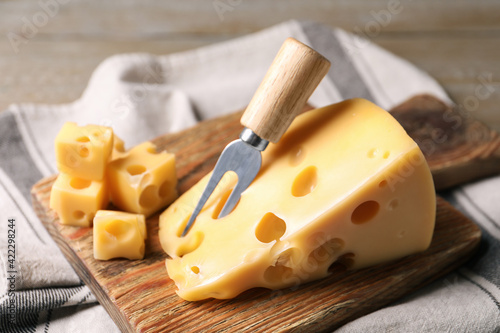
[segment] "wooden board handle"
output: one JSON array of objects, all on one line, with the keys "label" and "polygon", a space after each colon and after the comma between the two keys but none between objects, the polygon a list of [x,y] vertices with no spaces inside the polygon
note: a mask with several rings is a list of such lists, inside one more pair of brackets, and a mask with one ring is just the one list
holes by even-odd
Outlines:
[{"label": "wooden board handle", "polygon": [[422,150],[431,169],[436,189],[441,190],[445,189],[488,176],[500,174],[500,134],[479,121],[465,116],[459,108],[450,106],[430,95],[417,95],[389,111],[416,142]]},{"label": "wooden board handle", "polygon": [[302,109],[313,92],[330,68],[330,62],[320,54],[309,47],[292,38],[287,38],[281,48],[241,118],[241,124],[249,128],[260,137],[274,143],[278,142],[295,117]]}]

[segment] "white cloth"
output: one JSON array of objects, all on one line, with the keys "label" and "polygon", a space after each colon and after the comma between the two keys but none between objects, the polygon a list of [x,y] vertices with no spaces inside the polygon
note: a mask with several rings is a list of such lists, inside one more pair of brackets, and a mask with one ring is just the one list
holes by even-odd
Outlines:
[{"label": "white cloth", "polygon": [[[249,101],[285,38],[292,36],[311,46],[331,60],[332,68],[308,102],[319,107],[353,97],[366,97],[387,110],[417,94],[429,93],[448,103],[450,99],[436,81],[406,61],[365,40],[340,30],[309,22],[289,21],[254,34],[195,50],[170,55],[128,54],[109,57],[95,70],[82,97],[73,103],[62,105],[13,105],[0,114],[0,258],[2,265],[0,272],[0,331],[27,331],[68,332],[86,332],[119,331],[100,305],[95,305],[95,298],[73,271],[31,209],[29,191],[33,184],[41,178],[56,173],[53,143],[57,133],[65,121],[75,121],[82,125],[92,123],[112,126],[117,135],[124,139],[127,147],[169,132],[174,132],[192,126],[200,120],[216,117],[243,108]],[[352,332],[377,331],[459,331],[494,330],[500,328],[500,211],[495,203],[500,201],[499,177],[457,189],[449,198],[465,210],[484,228],[487,249],[477,260],[456,272],[452,284],[443,279],[397,303],[349,323],[339,330]],[[8,253],[9,218],[15,220],[16,258],[11,268]],[[14,316],[9,316],[9,304],[15,304]],[[85,326],[90,317],[94,318],[91,326]]]}]

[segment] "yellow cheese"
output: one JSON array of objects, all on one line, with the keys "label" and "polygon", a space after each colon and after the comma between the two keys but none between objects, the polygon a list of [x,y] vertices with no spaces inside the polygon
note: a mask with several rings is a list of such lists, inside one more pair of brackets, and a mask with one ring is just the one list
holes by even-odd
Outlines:
[{"label": "yellow cheese", "polygon": [[114,161],[114,160],[125,157],[127,153],[125,147],[124,141],[115,134],[114,133],[114,137],[112,149],[110,161]]},{"label": "yellow cheese", "polygon": [[57,168],[62,172],[77,177],[86,179],[103,180],[108,159],[111,153],[113,142],[113,132],[111,128],[102,126],[93,125],[89,125],[81,127],[76,124],[71,122],[66,122],[56,137],[55,143],[55,147]]},{"label": "yellow cheese", "polygon": [[111,197],[112,202],[121,209],[129,212],[140,213],[149,216],[160,209],[173,201],[177,198],[177,179],[175,167],[175,156],[165,151],[158,153],[154,144],[150,142],[145,142],[129,150],[124,157],[120,158],[109,163],[107,170],[107,178],[109,182]]},{"label": "yellow cheese", "polygon": [[94,259],[107,260],[114,258],[140,259],[144,258],[145,248],[145,240],[147,237],[145,218],[143,214],[135,214],[113,211],[99,210],[94,217],[93,238]]},{"label": "yellow cheese", "polygon": [[255,286],[275,289],[296,286],[301,283],[325,277],[331,264],[337,261],[355,269],[385,262],[424,250],[429,246],[432,236],[435,217],[435,194],[431,174],[420,149],[390,114],[366,100],[354,99],[305,113],[297,118],[278,144],[271,144],[263,154],[263,164],[255,180],[242,195],[235,209],[223,219],[216,218],[237,179],[233,173],[226,173],[186,237],[180,236],[208,180],[208,175],[171,205],[161,214],[159,235],[162,247],[170,257],[166,262],[167,274],[175,281],[180,297],[191,301],[213,298],[227,299]]},{"label": "yellow cheese", "polygon": [[97,211],[106,207],[109,202],[108,197],[108,193],[106,183],[102,181],[93,180],[89,180],[71,176],[62,172],[58,176],[52,187],[50,199],[50,207],[56,211],[59,217],[61,224],[88,227],[92,226],[92,220]]}]

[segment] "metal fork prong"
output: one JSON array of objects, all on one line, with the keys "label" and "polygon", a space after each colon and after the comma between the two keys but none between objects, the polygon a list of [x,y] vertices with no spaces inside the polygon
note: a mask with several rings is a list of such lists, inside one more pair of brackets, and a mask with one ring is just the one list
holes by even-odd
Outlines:
[{"label": "metal fork prong", "polygon": [[181,236],[184,237],[192,226],[208,199],[226,172],[233,171],[238,175],[238,182],[230,197],[227,202],[234,202],[230,210],[226,210],[227,214],[230,212],[239,199],[240,194],[244,191],[253,180],[259,171],[262,161],[261,152],[241,140],[235,140],[228,145],[223,151],[217,162],[210,179]]},{"label": "metal fork prong", "polygon": [[182,233],[181,237],[185,236],[191,227],[204,206],[206,202],[218,184],[220,180],[225,172],[216,172],[217,164],[212,175],[203,192],[201,197],[196,206],[187,224]]},{"label": "metal fork prong", "polygon": [[230,195],[218,216],[218,218],[220,218],[224,217],[230,213],[232,211],[236,204],[238,202],[242,192],[246,189],[246,186],[241,186],[239,181],[236,186],[233,190]]},{"label": "metal fork prong", "polygon": [[[238,202],[243,191],[245,191],[249,186],[254,179],[257,174],[260,167],[260,162],[258,168],[251,169],[246,171],[246,173],[242,173],[239,169],[237,172],[238,178],[238,182],[233,190],[230,195],[221,211],[218,216],[218,218],[224,217],[230,213]],[[250,172],[255,170],[257,172]]]}]

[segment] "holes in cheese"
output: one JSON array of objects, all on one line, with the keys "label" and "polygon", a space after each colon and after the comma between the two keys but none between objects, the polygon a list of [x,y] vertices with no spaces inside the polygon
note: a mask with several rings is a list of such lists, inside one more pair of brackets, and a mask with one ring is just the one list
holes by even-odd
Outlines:
[{"label": "holes in cheese", "polygon": [[278,264],[274,266],[269,266],[264,272],[263,276],[265,280],[272,284],[283,283],[287,283],[290,278],[292,277],[293,273],[293,269],[289,267],[287,267],[283,265]]},{"label": "holes in cheese", "polygon": [[352,223],[357,224],[362,224],[368,222],[373,219],[378,212],[380,207],[379,203],[373,200],[369,200],[362,203],[355,208],[351,216]]},{"label": "holes in cheese", "polygon": [[398,199],[394,199],[390,201],[387,208],[389,210],[395,210],[399,205],[399,201]]},{"label": "holes in cheese", "polygon": [[382,150],[377,148],[373,148],[368,151],[367,156],[370,158],[383,157],[381,158],[385,159],[389,158],[390,154],[390,151],[387,150],[382,153]]},{"label": "holes in cheese", "polygon": [[125,151],[124,141],[115,136],[111,128],[97,125],[78,126],[74,123],[68,122],[62,128],[56,138],[56,161],[60,174],[52,189],[50,203],[51,208],[57,211],[61,223],[78,226],[91,226],[95,213],[106,206],[111,198],[116,206],[123,210],[150,215],[162,207],[172,202],[177,196],[177,181],[174,155],[166,152],[157,152],[156,146],[150,142],[146,142],[133,148],[129,152]]},{"label": "holes in cheese", "polygon": [[285,250],[279,254],[276,260],[276,264],[278,265],[282,265],[292,267],[293,263],[297,263],[298,262],[300,257],[301,257],[301,251],[297,248],[292,247]]},{"label": "holes in cheese", "polygon": [[146,172],[147,168],[142,165],[131,165],[126,168],[126,171],[132,176],[138,175],[143,173]]},{"label": "holes in cheese", "polygon": [[85,143],[90,141],[89,137],[87,136],[82,136],[76,139],[77,142]]},{"label": "holes in cheese", "polygon": [[68,122],[63,125],[56,138],[55,144],[57,168],[62,172],[66,173],[72,176],[94,180],[102,180],[104,176],[107,163],[111,154],[114,137],[112,129],[108,127],[95,125],[79,126],[76,123]]},{"label": "holes in cheese", "polygon": [[91,180],[74,177],[64,173],[60,173],[52,187],[50,198],[50,207],[56,211],[58,215],[61,224],[88,227],[92,225],[92,219],[97,211],[104,208],[109,202],[107,194],[107,184],[102,181]]},{"label": "holes in cheese", "polygon": [[189,236],[189,240],[178,247],[176,252],[176,256],[181,257],[196,250],[199,247],[203,241],[204,237],[204,233],[199,231],[198,231]]},{"label": "holes in cheese", "polygon": [[94,221],[93,235],[94,239],[93,246],[94,254],[94,258],[101,260],[108,260],[114,258],[141,259],[144,257],[145,249],[145,239],[147,238],[144,214],[134,214],[116,211],[100,210],[95,214]]},{"label": "holes in cheese", "polygon": [[169,195],[172,188],[173,187],[170,181],[166,180],[161,184],[159,188],[158,193],[160,197],[165,197]]},{"label": "holes in cheese", "polygon": [[368,157],[371,158],[372,158],[376,157],[379,152],[378,149],[374,148],[373,148],[369,150],[367,154]]},{"label": "holes in cheese", "polygon": [[75,220],[80,220],[84,218],[85,216],[85,212],[84,212],[80,210],[77,210],[73,212],[73,216]]},{"label": "holes in cheese", "polygon": [[76,178],[71,178],[70,182],[70,186],[75,189],[84,189],[90,187],[90,186],[92,183],[92,181],[90,180],[78,178],[74,177]]},{"label": "holes in cheese", "polygon": [[124,141],[115,135],[114,137],[114,141],[113,148],[117,151],[122,153],[126,151],[125,148]]},{"label": "holes in cheese", "polygon": [[317,177],[317,168],[314,166],[309,166],[300,172],[295,179],[292,185],[291,191],[293,196],[297,197],[301,197],[306,195],[312,192],[316,188],[318,180]]},{"label": "holes in cheese", "polygon": [[158,152],[155,146],[151,146],[147,148],[146,151],[151,154],[158,154]]},{"label": "holes in cheese", "polygon": [[130,222],[116,219],[105,223],[104,230],[109,234],[115,239],[125,239],[129,238],[134,231],[133,230],[133,226]]},{"label": "holes in cheese", "polygon": [[350,267],[354,266],[355,260],[355,254],[351,253],[347,253],[338,257],[337,261],[335,262],[343,266],[347,269],[352,268]]},{"label": "holes in cheese", "polygon": [[114,137],[111,155],[110,160],[111,161],[124,157],[126,155],[126,151],[124,141],[120,138],[118,136],[114,135]]},{"label": "holes in cheese", "polygon": [[299,146],[294,147],[291,151],[290,154],[289,162],[291,166],[297,166],[301,164],[305,159],[306,155],[305,151],[303,147],[299,145]]},{"label": "holes in cheese", "polygon": [[[226,182],[216,189],[186,236],[179,237],[208,180],[209,175],[181,196],[175,203],[160,216],[159,235],[162,247],[169,256],[166,262],[167,274],[176,282],[178,295],[186,300],[193,301],[212,297],[231,298],[250,288],[261,287],[273,289],[291,287],[328,276],[337,267],[355,269],[390,261],[424,250],[429,246],[433,233],[436,205],[434,188],[431,174],[420,149],[391,115],[368,101],[355,99],[304,113],[296,118],[279,143],[270,145],[262,154],[262,167],[252,184],[243,192],[237,207],[226,218],[213,220],[213,210],[230,187]],[[196,249],[181,257],[178,250],[189,243],[196,232],[202,232],[204,238]],[[189,269],[196,265],[203,274],[193,274]],[[398,203],[396,209],[387,209],[395,198]],[[403,238],[398,237],[404,229]]]},{"label": "holes in cheese", "polygon": [[106,175],[110,185],[110,190],[111,200],[116,206],[125,211],[144,214],[147,218],[159,209],[171,203],[177,196],[177,180],[174,155],[164,151],[156,153],[156,146],[150,142],[145,142],[132,148],[124,155],[110,162],[108,166]]},{"label": "holes in cheese", "polygon": [[140,195],[139,200],[139,205],[145,208],[148,208],[157,206],[159,200],[158,193],[158,187],[155,185],[147,185],[149,186],[145,187]]},{"label": "holes in cheese", "polygon": [[255,235],[258,240],[263,243],[269,243],[275,240],[279,240],[286,232],[286,225],[285,221],[274,214],[269,212],[264,215],[260,221],[255,229]]},{"label": "holes in cheese", "polygon": [[348,252],[340,256],[329,266],[327,271],[331,274],[340,273],[352,268],[355,264],[355,255],[352,253]]},{"label": "holes in cheese", "polygon": [[84,158],[88,157],[90,153],[89,149],[85,146],[80,146],[79,149],[79,155],[83,158]]},{"label": "holes in cheese", "polygon": [[334,257],[343,249],[345,243],[342,239],[338,238],[334,238],[327,241],[322,244],[312,251],[311,252],[308,257],[308,261],[312,264],[320,265],[327,262],[331,262]]}]

